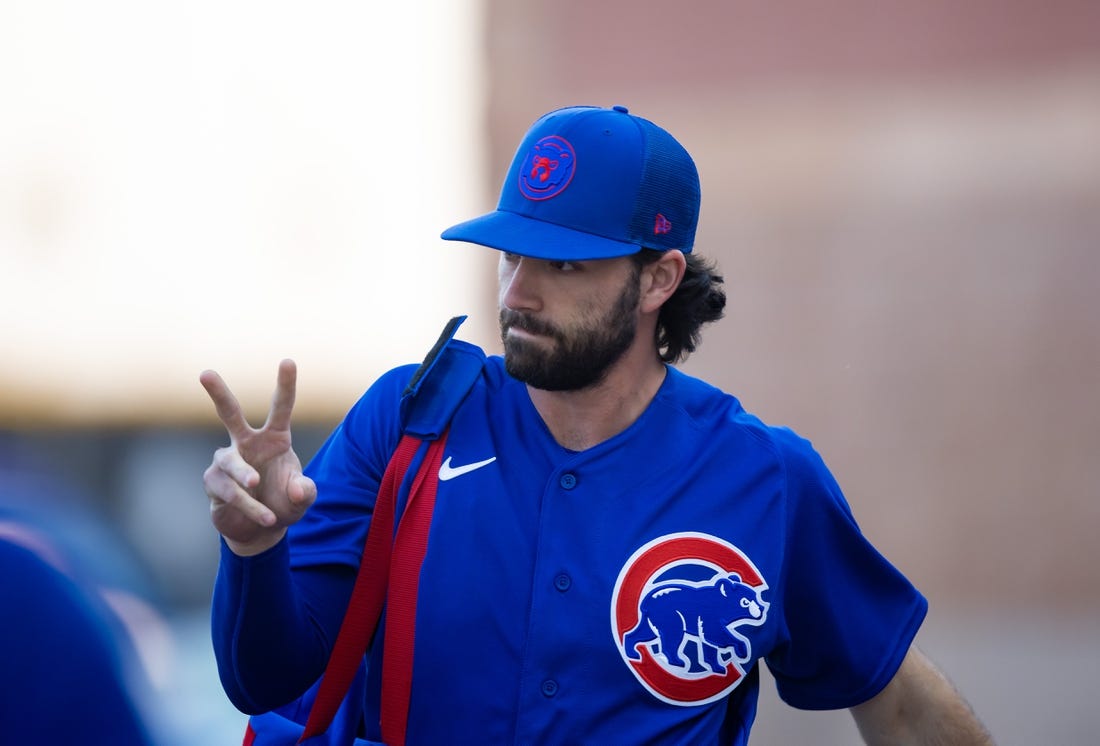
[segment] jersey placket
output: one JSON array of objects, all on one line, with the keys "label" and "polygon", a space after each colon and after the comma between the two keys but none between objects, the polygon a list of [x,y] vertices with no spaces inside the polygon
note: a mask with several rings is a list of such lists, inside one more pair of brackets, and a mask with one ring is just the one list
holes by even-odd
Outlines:
[{"label": "jersey placket", "polygon": [[575,695],[573,679],[577,666],[564,667],[560,662],[575,631],[564,628],[579,616],[574,612],[578,603],[575,574],[580,569],[572,566],[573,559],[555,548],[553,537],[575,535],[569,524],[574,511],[570,504],[594,498],[586,493],[582,469],[583,457],[573,456],[550,473],[544,485],[540,514],[530,612],[517,711],[515,743],[548,743],[547,734],[552,733],[555,720]]}]

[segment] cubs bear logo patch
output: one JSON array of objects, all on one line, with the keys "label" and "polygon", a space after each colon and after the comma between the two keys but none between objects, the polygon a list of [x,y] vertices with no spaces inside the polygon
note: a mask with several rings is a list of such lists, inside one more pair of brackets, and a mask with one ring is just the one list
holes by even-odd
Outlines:
[{"label": "cubs bear logo patch", "polygon": [[561,193],[570,183],[575,172],[576,162],[576,155],[572,145],[568,141],[556,134],[542,138],[534,144],[527,155],[519,172],[519,190],[528,199],[538,201],[548,199]]},{"label": "cubs bear logo patch", "polygon": [[612,633],[625,663],[649,693],[666,703],[688,707],[716,701],[735,689],[745,675],[743,665],[752,659],[751,642],[739,629],[745,626],[760,626],[766,620],[769,604],[761,596],[769,588],[753,562],[733,545],[708,534],[688,532],[662,536],[642,546],[625,562],[614,588],[611,606]]}]

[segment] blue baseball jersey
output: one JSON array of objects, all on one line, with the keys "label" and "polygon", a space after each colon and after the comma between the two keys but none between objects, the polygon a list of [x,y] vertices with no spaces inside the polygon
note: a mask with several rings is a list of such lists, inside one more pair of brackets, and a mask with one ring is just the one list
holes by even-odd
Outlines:
[{"label": "blue baseball jersey", "polygon": [[[407,742],[411,744],[745,743],[755,714],[759,660],[766,660],[784,700],[800,709],[846,708],[871,698],[893,677],[927,611],[926,599],[863,537],[836,482],[810,443],[788,429],[769,426],[745,411],[736,398],[671,367],[651,404],[627,430],[596,446],[578,453],[559,446],[539,416],[524,385],[505,374],[502,358],[492,357],[451,423],[420,582]],[[350,592],[382,474],[401,433],[398,399],[414,368],[409,366],[386,373],[355,406],[306,468],[319,490],[317,502],[279,546],[255,558],[239,559],[225,549],[215,595],[215,644],[227,691],[240,708],[256,711],[282,704],[288,691],[300,692],[321,672]],[[381,643],[370,650],[366,736],[376,738]],[[295,645],[300,651],[272,657],[272,645]]]}]

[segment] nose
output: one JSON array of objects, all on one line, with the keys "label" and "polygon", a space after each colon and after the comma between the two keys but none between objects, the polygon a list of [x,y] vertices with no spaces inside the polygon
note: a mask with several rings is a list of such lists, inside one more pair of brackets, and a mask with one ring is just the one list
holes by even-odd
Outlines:
[{"label": "nose", "polygon": [[541,304],[537,286],[537,274],[533,259],[506,254],[501,257],[499,265],[499,290],[501,307],[516,311],[538,311]]}]

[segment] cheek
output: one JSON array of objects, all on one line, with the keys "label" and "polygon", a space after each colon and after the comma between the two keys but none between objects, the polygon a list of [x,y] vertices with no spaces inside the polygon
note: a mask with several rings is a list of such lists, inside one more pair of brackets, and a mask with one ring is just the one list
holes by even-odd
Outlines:
[{"label": "cheek", "polygon": [[511,282],[514,273],[502,263],[498,270],[498,304],[503,306],[503,300]]}]

